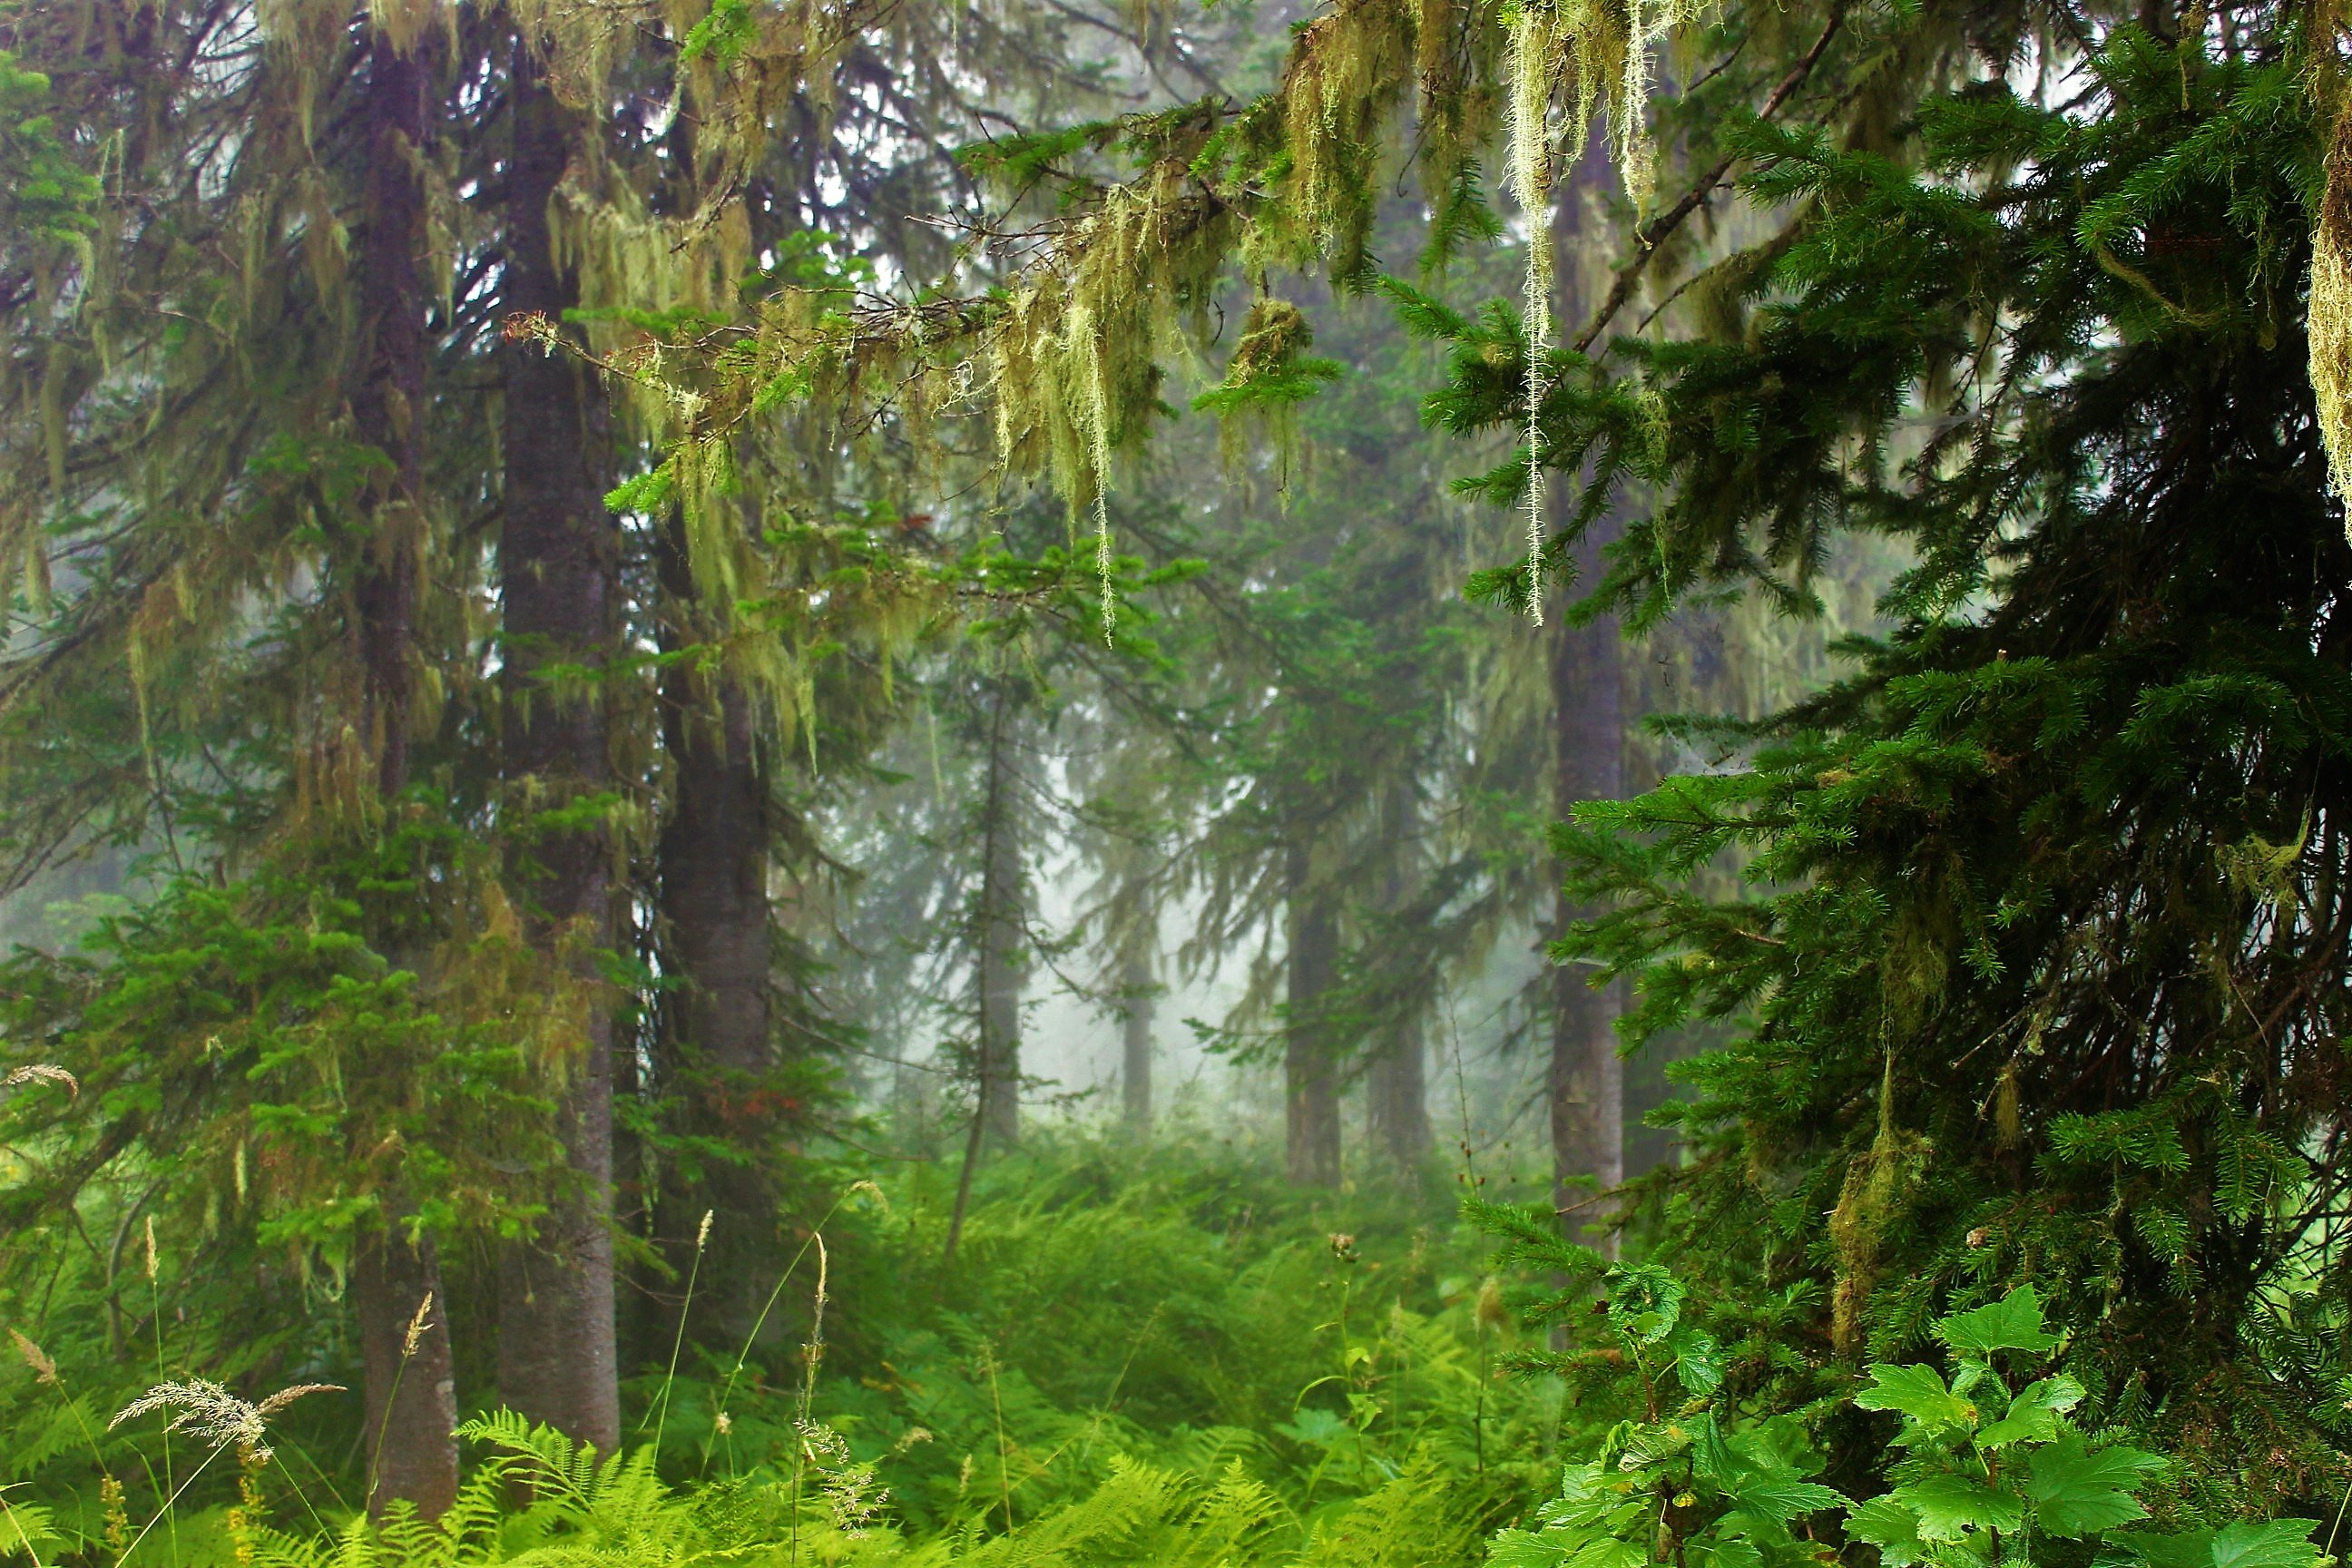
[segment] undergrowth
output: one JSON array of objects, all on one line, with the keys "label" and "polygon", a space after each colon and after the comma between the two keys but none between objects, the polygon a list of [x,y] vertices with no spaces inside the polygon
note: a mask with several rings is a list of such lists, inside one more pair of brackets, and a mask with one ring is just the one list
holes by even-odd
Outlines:
[{"label": "undergrowth", "polygon": [[504,1411],[480,1410],[464,1427],[470,1464],[463,1500],[439,1526],[396,1515],[371,1527],[356,1504],[367,1491],[355,1393],[328,1390],[268,1416],[268,1429],[160,1430],[173,1412],[108,1425],[150,1384],[206,1374],[234,1404],[287,1384],[352,1384],[329,1280],[311,1284],[320,1331],[245,1354],[177,1311],[168,1237],[149,1280],[139,1225],[111,1285],[84,1262],[52,1269],[41,1298],[19,1272],[0,1299],[19,1354],[0,1378],[0,1545],[43,1564],[382,1563],[804,1562],[814,1563],[1469,1563],[1556,1479],[1559,1386],[1497,1375],[1517,1345],[1478,1239],[1452,1216],[1448,1194],[1399,1189],[1301,1194],[1248,1157],[1204,1142],[1155,1147],[1076,1134],[1043,1138],[982,1173],[951,1262],[944,1246],[953,1173],[914,1163],[878,1182],[844,1180],[776,1270],[775,1291],[755,1331],[734,1342],[687,1303],[686,1335],[641,1359],[623,1454],[596,1457]]}]

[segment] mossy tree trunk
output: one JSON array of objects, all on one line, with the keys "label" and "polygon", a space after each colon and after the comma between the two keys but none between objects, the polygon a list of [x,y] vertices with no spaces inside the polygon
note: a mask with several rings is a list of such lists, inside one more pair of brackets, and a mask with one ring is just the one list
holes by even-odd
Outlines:
[{"label": "mossy tree trunk", "polygon": [[[605,702],[598,676],[616,655],[617,530],[602,500],[609,424],[593,373],[575,356],[520,340],[506,353],[504,447],[506,471],[499,579],[504,611],[503,774],[516,888],[530,934],[553,975],[581,988],[577,1032],[557,1085],[558,1129],[567,1155],[535,1239],[508,1246],[500,1262],[499,1396],[514,1408],[610,1454],[619,1440],[614,1299],[612,1023],[593,981],[596,957],[612,942],[609,832],[582,821],[581,803],[610,788]],[[518,39],[509,82],[513,152],[507,174],[504,308],[557,322],[577,301],[577,285],[556,257],[549,216],[580,127],[551,94],[528,44]],[[539,670],[555,664],[574,673],[543,680]]]},{"label": "mossy tree trunk", "polygon": [[[745,1163],[707,1162],[688,1181],[674,1177],[657,1212],[682,1279],[692,1263],[692,1240],[703,1212],[714,1216],[708,1252],[702,1259],[700,1298],[726,1338],[738,1343],[751,1331],[779,1237],[779,1208],[772,1159],[783,1109],[772,1082],[776,1066],[772,1008],[772,931],[768,896],[772,828],[768,785],[750,690],[721,659],[688,659],[672,666],[662,685],[662,725],[671,779],[668,810],[656,850],[661,962],[673,988],[661,998],[660,1047],[665,1075],[685,1100],[685,1131],[737,1145],[750,1157]],[[664,642],[673,653],[711,639],[715,630],[697,613],[682,519],[672,515],[658,543],[657,568],[666,607]]]},{"label": "mossy tree trunk", "polygon": [[[426,402],[425,195],[418,174],[429,130],[431,68],[421,46],[404,54],[379,30],[370,44],[364,107],[368,152],[359,282],[364,363],[351,410],[356,437],[389,459],[372,483],[353,596],[369,737],[375,752],[380,792],[392,809],[409,784],[417,570],[423,533],[424,413]],[[452,1356],[436,1252],[430,1236],[404,1234],[410,1204],[396,1175],[383,1194],[383,1222],[356,1240],[350,1289],[362,1353],[371,1513],[404,1499],[427,1519],[438,1518],[453,1502],[458,1478]]]}]

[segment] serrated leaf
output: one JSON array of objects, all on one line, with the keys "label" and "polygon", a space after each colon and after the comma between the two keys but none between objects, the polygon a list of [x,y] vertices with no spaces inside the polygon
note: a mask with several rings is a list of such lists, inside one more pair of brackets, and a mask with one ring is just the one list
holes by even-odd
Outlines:
[{"label": "serrated leaf", "polygon": [[1891,1496],[1912,1510],[1917,1518],[1917,1533],[1924,1542],[1952,1542],[1963,1540],[1969,1531],[1991,1530],[2011,1532],[2022,1526],[2025,1500],[1977,1479],[1954,1472],[1926,1476],[1896,1488]]},{"label": "serrated leaf", "polygon": [[2020,1441],[2049,1442],[2060,1435],[2063,1415],[2080,1404],[2085,1394],[2082,1385],[2073,1378],[2062,1374],[2032,1383],[2016,1395],[2002,1418],[1984,1427],[1975,1439],[1979,1449],[1994,1449]]},{"label": "serrated leaf", "polygon": [[1699,1421],[1692,1447],[1693,1472],[1700,1479],[1722,1485],[1729,1483],[1748,1467],[1726,1444],[1713,1411],[1708,1412]]},{"label": "serrated leaf", "polygon": [[2284,1518],[2272,1521],[2236,1521],[2221,1529],[2211,1541],[2210,1558],[2214,1568],[2310,1568],[2319,1552],[2309,1538],[2316,1521],[2306,1519]]},{"label": "serrated leaf", "polygon": [[1906,1568],[1920,1560],[1925,1549],[1919,1534],[1919,1515],[1891,1495],[1869,1500],[1856,1507],[1849,1517],[1845,1528],[1848,1536],[1879,1547],[1883,1568]]},{"label": "serrated leaf", "polygon": [[2214,1530],[2202,1529],[2172,1534],[2130,1532],[2119,1538],[2132,1547],[2137,1548],[2142,1558],[2155,1568],[2211,1568]]},{"label": "serrated leaf", "polygon": [[1780,1478],[1759,1478],[1725,1489],[1736,1507],[1782,1523],[1826,1510],[1850,1507],[1849,1500],[1832,1489],[1821,1484]]},{"label": "serrated leaf", "polygon": [[1759,1549],[1747,1540],[1730,1536],[1713,1536],[1694,1544],[1700,1568],[1762,1568],[1764,1558]]},{"label": "serrated leaf", "polygon": [[1685,1391],[1695,1398],[1705,1398],[1719,1388],[1725,1376],[1720,1348],[1714,1337],[1702,1330],[1685,1326],[1671,1336],[1670,1342],[1677,1355],[1675,1370]]},{"label": "serrated leaf", "polygon": [[1985,1361],[2000,1350],[2042,1351],[2058,1344],[2058,1337],[2043,1327],[2042,1303],[2032,1285],[2015,1288],[2000,1301],[1947,1318],[1935,1326],[1935,1334],[1958,1353]]},{"label": "serrated leaf", "polygon": [[1569,1557],[1573,1542],[1571,1538],[1557,1531],[1532,1531],[1507,1528],[1490,1539],[1487,1562],[1494,1568],[1562,1568]]},{"label": "serrated leaf", "polygon": [[1871,1382],[1854,1394],[1853,1405],[1866,1410],[1896,1410],[1927,1427],[1973,1427],[1977,1414],[1974,1406],[1950,1392],[1939,1372],[1924,1364],[1902,1365],[1877,1363],[1869,1368]]},{"label": "serrated leaf", "polygon": [[2147,1516],[2134,1494],[2145,1477],[2164,1465],[2159,1457],[2119,1444],[2094,1451],[2079,1435],[2067,1434],[2032,1454],[2027,1492],[2036,1505],[2037,1526],[2047,1533],[2069,1540]]},{"label": "serrated leaf", "polygon": [[1623,1541],[1601,1537],[1588,1542],[1567,1559],[1564,1568],[1643,1568],[1649,1559],[1645,1551]]}]

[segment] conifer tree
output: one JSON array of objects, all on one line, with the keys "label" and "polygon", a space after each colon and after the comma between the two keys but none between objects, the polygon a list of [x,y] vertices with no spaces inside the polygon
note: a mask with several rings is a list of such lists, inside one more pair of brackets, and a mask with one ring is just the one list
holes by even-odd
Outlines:
[{"label": "conifer tree", "polygon": [[[435,94],[434,29],[407,32],[401,18],[371,16],[363,101],[365,175],[358,257],[359,383],[352,397],[352,437],[372,457],[364,493],[366,529],[352,591],[363,692],[361,723],[386,812],[400,813],[408,786],[418,651],[415,646],[416,601],[429,536],[424,453],[427,421],[428,240],[425,184]],[[357,1240],[351,1287],[365,1375],[372,1509],[405,1499],[426,1519],[439,1518],[455,1498],[457,1410],[446,1303],[436,1238],[417,1226],[410,1203],[396,1184],[386,1195],[378,1226]]]},{"label": "conifer tree", "polygon": [[618,530],[605,507],[612,436],[600,388],[580,357],[551,351],[581,295],[550,222],[569,167],[585,156],[582,118],[560,103],[546,74],[542,39],[519,26],[507,80],[510,151],[506,174],[500,302],[511,331],[504,368],[504,480],[499,558],[503,679],[501,765],[519,903],[551,978],[551,1009],[567,1016],[553,1077],[566,1164],[533,1239],[506,1247],[499,1294],[499,1396],[513,1409],[611,1453],[620,1440],[612,1216],[614,1062],[611,1005],[597,984],[596,955],[612,948],[609,747],[604,684],[618,659]]},{"label": "conifer tree", "polygon": [[[1568,358],[1541,417],[1560,468],[1591,458],[1604,489],[1637,474],[1662,494],[1612,556],[1604,599],[1642,618],[1710,584],[1738,584],[1801,607],[1811,566],[1844,530],[1903,539],[1917,562],[1887,600],[1893,630],[1853,647],[1853,676],[1767,723],[1713,731],[1727,764],[1616,805],[1584,805],[1563,835],[1575,894],[1607,903],[1564,947],[1637,979],[1636,1037],[1693,1016],[1748,1018],[1736,1042],[1693,1063],[1676,1121],[1698,1158],[1664,1184],[1667,1259],[1716,1291],[1809,1290],[1803,1332],[1835,1360],[1896,1354],[1938,1310],[2028,1267],[2073,1334],[2065,1363],[2113,1419],[2185,1447],[2229,1508],[2294,1507],[2333,1352],[2315,1350],[2338,1310],[2315,1278],[2314,1220],[2339,1201],[2332,1127],[2337,847],[2330,827],[2347,674],[2331,612],[2347,561],[2306,363],[2302,295],[2325,146],[2292,19],[2240,13],[2194,27],[2103,23],[2088,32],[2079,93],[2045,102],[1993,73],[1920,105],[1914,162],[1798,128],[1743,128],[1753,199],[1801,216],[1718,299],[1741,331],[1699,341],[1622,340],[1605,364]],[[1816,1379],[1748,1337],[1734,1363],[1773,1403],[1801,1401]],[[1751,854],[1755,897],[1724,901],[1688,887],[1693,872],[1733,847]],[[1514,417],[1465,353],[1456,392],[1496,418]]]}]

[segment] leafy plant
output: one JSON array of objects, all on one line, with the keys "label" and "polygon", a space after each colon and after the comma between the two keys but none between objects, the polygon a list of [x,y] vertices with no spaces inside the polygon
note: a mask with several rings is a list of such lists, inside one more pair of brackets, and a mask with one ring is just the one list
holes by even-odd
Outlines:
[{"label": "leafy plant", "polygon": [[[2029,1285],[1933,1325],[1952,1363],[1949,1373],[1925,1363],[1873,1364],[1861,1388],[1829,1408],[1899,1415],[1885,1492],[1858,1504],[1818,1479],[1826,1464],[1804,1422],[1790,1413],[1747,1420],[1715,1398],[1721,1370],[1686,1352],[1675,1359],[1692,1399],[1671,1414],[1619,1425],[1590,1459],[1568,1465],[1559,1493],[1538,1510],[1539,1528],[1503,1531],[1491,1559],[1500,1568],[1637,1568],[1651,1562],[1714,1568],[1787,1568],[1834,1560],[1838,1544],[1831,1522],[1842,1513],[1843,1543],[1872,1546],[1884,1568],[1986,1568],[1987,1564],[2080,1560],[2088,1548],[2109,1568],[2136,1563],[2150,1568],[2314,1568],[2311,1520],[2286,1519],[2163,1534],[2122,1530],[2149,1516],[2137,1492],[2168,1463],[2161,1456],[2082,1430],[2074,1416],[2086,1399],[2083,1384],[2062,1372],[2014,1382],[2063,1343],[2045,1325],[2039,1294]],[[1604,1277],[1612,1328],[1650,1386],[1643,1357],[1675,1333],[1680,1289],[1662,1288],[1654,1264],[1612,1268]]]}]

